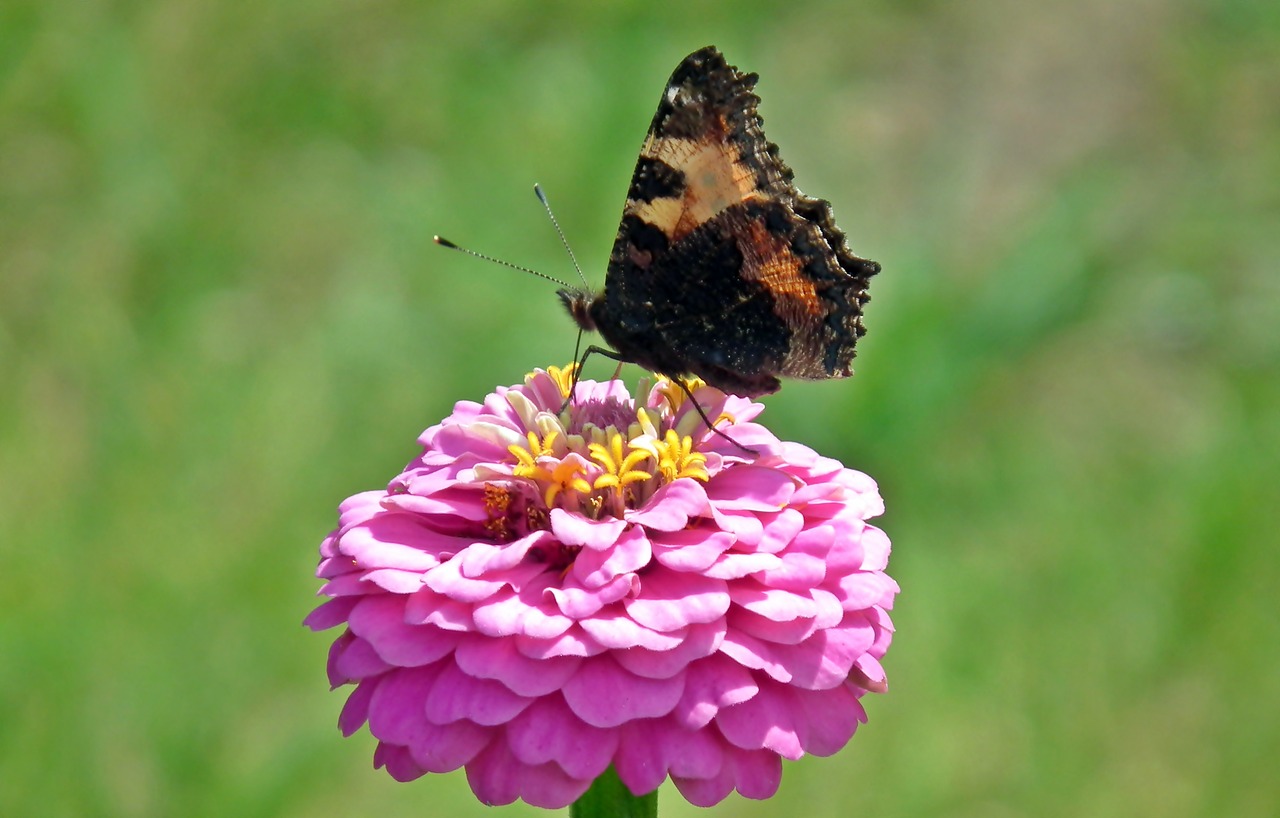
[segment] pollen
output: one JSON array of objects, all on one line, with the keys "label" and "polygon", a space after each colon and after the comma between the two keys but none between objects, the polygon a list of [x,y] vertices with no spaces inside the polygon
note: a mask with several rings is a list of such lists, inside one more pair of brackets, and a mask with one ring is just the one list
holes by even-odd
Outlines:
[{"label": "pollen", "polygon": [[512,533],[508,521],[509,511],[512,500],[512,495],[510,491],[492,483],[485,483],[484,488],[484,502],[487,515],[487,519],[484,524],[485,530],[496,540],[505,541],[511,538]]},{"label": "pollen", "polygon": [[493,483],[485,483],[484,488],[484,500],[486,511],[491,517],[500,516],[505,516],[511,502],[511,492],[504,488]]}]

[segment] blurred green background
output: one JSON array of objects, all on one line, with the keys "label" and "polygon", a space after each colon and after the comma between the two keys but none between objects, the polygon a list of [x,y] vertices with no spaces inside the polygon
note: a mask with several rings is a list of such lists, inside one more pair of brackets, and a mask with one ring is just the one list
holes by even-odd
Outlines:
[{"label": "blurred green background", "polygon": [[[1280,5],[1273,2],[841,2],[644,4],[278,0],[256,3],[5,1],[0,11],[0,816],[180,816],[485,815],[458,773],[401,785],[372,770],[368,733],[343,741],[334,726],[343,697],[327,691],[322,667],[329,639],[298,624],[313,604],[315,550],[345,495],[384,485],[415,452],[414,437],[462,400],[571,357],[575,334],[548,283],[434,248],[433,232],[563,278],[573,273],[530,188],[542,182],[592,282],[600,283],[637,150],[668,73],[687,52],[713,42],[745,70],[758,71],[767,127],[806,192],[830,198],[855,251],[883,263],[852,381],[786,385],[764,417],[782,437],[801,440],[877,477],[886,496],[899,598],[888,695],[869,700],[870,721],[840,755],[790,764],[774,802],[725,801],[712,814],[755,816],[1274,816],[1280,804],[1280,510]],[[695,815],[667,785],[663,815]],[[544,814],[518,803],[498,815]]]}]

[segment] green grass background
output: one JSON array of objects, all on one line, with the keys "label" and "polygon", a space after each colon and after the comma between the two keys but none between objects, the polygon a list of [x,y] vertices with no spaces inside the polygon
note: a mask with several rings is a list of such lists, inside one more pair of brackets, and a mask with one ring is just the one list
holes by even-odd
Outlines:
[{"label": "green grass background", "polygon": [[[762,113],[805,192],[830,198],[856,252],[883,262],[852,381],[786,385],[764,417],[775,428],[879,479],[901,587],[888,695],[869,700],[870,722],[837,757],[790,763],[775,801],[727,800],[711,814],[754,816],[1273,816],[1280,807],[1280,270],[1280,5],[1268,1],[841,2],[632,4],[311,0],[126,2],[6,0],[0,11],[0,816],[540,815],[522,804],[492,812],[474,802],[461,773],[401,785],[371,770],[368,733],[343,741],[334,726],[342,697],[325,690],[326,637],[298,624],[313,604],[315,550],[345,495],[384,484],[415,452],[414,437],[464,399],[571,356],[575,333],[547,283],[445,252],[430,244],[433,232],[565,278],[573,273],[529,188],[542,182],[592,282],[600,283],[636,152],[668,73],[687,52],[711,42],[761,77]],[[660,797],[664,816],[695,815],[668,784]]]}]

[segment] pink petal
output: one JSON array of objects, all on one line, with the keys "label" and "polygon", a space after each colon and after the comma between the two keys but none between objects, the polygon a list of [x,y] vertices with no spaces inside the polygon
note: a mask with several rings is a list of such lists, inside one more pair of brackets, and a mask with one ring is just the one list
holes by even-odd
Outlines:
[{"label": "pink petal", "polygon": [[[730,443],[709,431],[694,435],[695,440],[699,440],[699,450],[709,454],[714,452],[729,461],[738,464],[748,461],[748,457],[743,454],[740,447],[744,447],[756,451],[758,455],[767,458],[775,452],[778,442],[776,436],[765,427],[755,424],[746,423],[733,426],[731,431],[726,432],[734,442]],[[700,427],[705,430],[705,424]]]},{"label": "pink petal", "polygon": [[379,490],[360,492],[348,498],[339,505],[339,526],[344,529],[366,520],[382,511],[381,501],[386,492]]},{"label": "pink petal", "polygon": [[721,510],[733,509],[765,512],[779,510],[786,506],[796,488],[796,482],[788,475],[776,469],[743,465],[720,472],[706,487],[707,495],[714,507]]},{"label": "pink petal", "polygon": [[729,630],[749,635],[763,642],[786,644],[797,644],[812,636],[817,628],[815,618],[798,618],[787,621],[779,621],[756,614],[739,607],[733,607],[727,615]]},{"label": "pink petal", "polygon": [[648,719],[628,723],[621,728],[621,740],[614,761],[618,776],[633,794],[642,795],[657,789],[665,779],[669,770],[673,775],[714,776],[722,765],[723,744],[710,732],[686,730],[665,719]]},{"label": "pink petal", "polygon": [[828,523],[809,527],[796,534],[789,546],[790,550],[817,555],[825,557],[832,547],[835,540],[836,528]]},{"label": "pink petal", "polygon": [[415,780],[425,774],[424,770],[416,764],[407,748],[385,743],[379,743],[375,750],[374,757],[374,768],[385,768],[394,780],[403,783]]},{"label": "pink petal", "polygon": [[513,755],[526,764],[537,765],[553,761],[573,779],[593,780],[607,769],[618,746],[618,731],[601,729],[588,725],[577,718],[560,697],[545,697],[540,699],[511,721],[506,732],[508,745]]},{"label": "pink petal", "polygon": [[626,649],[616,651],[612,656],[623,668],[636,675],[652,678],[668,678],[683,670],[697,660],[714,655],[723,637],[724,631],[723,621],[709,624],[693,625],[664,635],[674,640],[674,644],[661,648],[640,647],[634,640]]},{"label": "pink petal", "polygon": [[424,575],[416,571],[405,571],[397,569],[375,569],[363,572],[362,581],[370,583],[385,591],[398,595],[405,595],[413,593],[420,589],[423,585]]},{"label": "pink petal", "polygon": [[711,656],[688,666],[685,677],[685,688],[674,714],[685,727],[694,730],[700,729],[710,723],[721,709],[748,700],[758,692],[759,688],[752,674],[746,669],[724,656]]},{"label": "pink petal", "polygon": [[482,523],[488,519],[488,512],[485,507],[482,493],[474,489],[450,488],[437,492],[428,498],[411,494],[391,494],[384,497],[383,504],[389,510],[396,509],[418,515],[423,515],[425,523],[432,524],[434,516],[449,519],[461,519],[478,523]]},{"label": "pink petal", "polygon": [[515,694],[499,682],[471,677],[465,674],[455,664],[447,664],[440,673],[425,700],[426,717],[435,724],[448,724],[464,718],[480,725],[495,725],[507,722],[529,705],[532,700]]},{"label": "pink petal", "polygon": [[464,549],[459,549],[461,564],[459,569],[462,576],[470,578],[493,577],[520,567],[531,549],[555,541],[550,532],[539,530],[516,540],[505,543],[483,543],[473,542]]},{"label": "pink petal", "polygon": [[861,570],[866,557],[862,542],[862,538],[868,526],[864,521],[851,515],[845,514],[831,519],[826,523],[834,532],[833,540],[826,552],[826,562],[829,575],[840,576]]},{"label": "pink petal", "polygon": [[394,494],[406,493],[425,497],[445,489],[451,488],[458,482],[457,475],[458,469],[452,468],[457,462],[457,458],[446,458],[437,453],[425,452],[422,456],[409,464],[401,474],[390,484],[389,493]]},{"label": "pink petal", "polygon": [[796,689],[830,689],[843,684],[847,678],[855,660],[869,649],[874,639],[873,631],[870,627],[843,626],[818,632],[809,639],[797,645],[774,645],[769,652],[773,660],[786,667],[790,673],[789,683]]},{"label": "pink petal", "polygon": [[822,558],[794,550],[789,550],[781,555],[782,564],[775,568],[766,569],[757,576],[758,581],[771,587],[801,592],[821,584],[826,576],[828,566]]},{"label": "pink petal", "polygon": [[613,545],[626,526],[626,521],[615,518],[608,518],[599,521],[591,520],[579,514],[571,513],[559,508],[552,508],[549,516],[552,534],[564,545],[595,549],[606,549]]},{"label": "pink petal", "polygon": [[668,679],[648,679],[628,673],[606,656],[598,656],[585,661],[563,688],[562,693],[570,708],[582,720],[597,727],[614,727],[635,719],[660,716],[669,713],[679,700],[683,689],[683,678],[679,676]]},{"label": "pink petal", "polygon": [[713,622],[727,612],[730,602],[725,583],[718,580],[691,574],[668,571],[652,571],[645,576],[638,595],[622,601],[628,614],[641,624],[660,632],[674,631],[692,624]]},{"label": "pink petal", "polygon": [[725,580],[739,579],[763,571],[780,567],[782,563],[781,559],[774,554],[760,553],[726,553],[713,565],[703,572],[707,577]]},{"label": "pink petal", "polygon": [[732,769],[726,767],[714,776],[697,778],[689,777],[673,777],[672,781],[683,798],[695,807],[708,808],[717,805],[734,790],[734,778]]},{"label": "pink petal", "polygon": [[537,659],[565,656],[574,657],[589,657],[605,653],[607,649],[586,633],[578,624],[574,622],[574,626],[563,634],[551,639],[534,639],[524,636],[516,637],[517,649],[526,656]]},{"label": "pink petal", "polygon": [[460,548],[467,541],[441,535],[424,526],[416,515],[400,513],[384,513],[369,520],[362,525],[350,528],[341,536],[340,545],[342,553],[348,555],[362,568],[377,568],[388,567],[409,570],[425,571],[439,564],[438,552]]},{"label": "pink petal", "polygon": [[734,604],[765,617],[779,621],[787,621],[799,618],[816,616],[818,609],[816,603],[808,593],[798,593],[782,589],[766,587],[757,583],[748,581],[733,584],[728,591]]},{"label": "pink petal", "polygon": [[847,610],[866,608],[883,603],[887,598],[891,600],[893,594],[897,592],[897,584],[885,575],[878,572],[859,572],[842,577],[839,583],[837,596]]},{"label": "pink petal", "polygon": [[463,719],[446,725],[437,725],[429,722],[409,749],[415,763],[427,772],[438,773],[451,772],[468,763],[495,739],[495,730]]},{"label": "pink petal", "polygon": [[851,497],[856,497],[866,502],[861,515],[864,519],[881,515],[884,511],[883,501],[879,492],[877,483],[869,475],[853,469],[843,469],[834,478],[845,488]]},{"label": "pink petal", "polygon": [[731,747],[725,752],[734,771],[736,788],[742,796],[753,799],[761,800],[773,797],[776,793],[781,780],[782,770],[781,757],[772,753],[761,751],[749,751]]},{"label": "pink petal", "polygon": [[344,737],[350,737],[367,721],[370,701],[382,680],[380,677],[360,683],[350,695],[342,708],[338,722],[339,728]]},{"label": "pink petal", "polygon": [[430,625],[450,631],[464,631],[472,629],[473,623],[470,606],[448,598],[427,588],[423,588],[408,597],[405,605],[404,620],[411,625]]},{"label": "pink petal", "polygon": [[[500,425],[489,421],[477,421],[463,425],[452,425],[442,428],[431,441],[438,452],[454,457],[467,457],[477,460],[491,462],[501,462],[510,456],[505,446],[517,441],[512,431],[514,423]],[[504,438],[504,429],[510,438]]]},{"label": "pink petal", "polygon": [[746,668],[763,671],[778,682],[787,683],[791,681],[791,673],[783,664],[774,657],[774,643],[765,642],[742,631],[727,632],[720,646],[720,652]]},{"label": "pink petal", "polygon": [[553,599],[544,596],[546,590],[552,585],[553,579],[552,575],[545,575],[516,592],[507,589],[482,603],[475,606],[473,614],[476,629],[488,636],[500,637],[518,634],[537,639],[553,639],[565,633],[574,624],[572,619],[560,613]]},{"label": "pink petal", "polygon": [[887,692],[887,674],[884,668],[877,658],[870,653],[866,653],[859,657],[854,665],[863,678],[858,682],[864,686],[872,685],[866,689],[880,688],[874,692]]},{"label": "pink petal", "polygon": [[351,597],[343,597],[328,600],[316,608],[304,619],[303,624],[314,631],[320,631],[329,629],[345,622],[354,607],[360,599]]},{"label": "pink petal", "polygon": [[397,670],[389,673],[382,679],[371,699],[368,720],[371,733],[380,740],[408,747],[419,740],[430,724],[425,715],[423,704],[441,670],[440,666]]},{"label": "pink petal", "polygon": [[377,593],[377,589],[364,581],[361,572],[356,571],[335,578],[326,583],[321,589],[320,593],[332,597],[338,597],[355,595],[362,596]]},{"label": "pink petal", "polygon": [[514,756],[504,742],[493,742],[466,767],[467,779],[472,790],[482,803],[490,806],[510,804],[518,798],[533,806],[549,809],[560,809],[575,801],[592,783],[590,779],[574,779],[553,762],[534,766],[527,765]]},{"label": "pink petal", "polygon": [[335,641],[330,659],[331,663],[330,674],[331,679],[337,678],[346,681],[357,681],[384,673],[394,667],[382,659],[368,642],[359,638],[352,638]]},{"label": "pink petal", "polygon": [[[807,516],[813,509],[813,504],[839,497],[845,493],[845,489],[837,483],[823,481],[810,483],[798,489],[791,498],[792,507],[803,508]],[[840,511],[845,509],[841,503],[832,503],[833,511]]]},{"label": "pink petal", "polygon": [[875,608],[869,608],[856,613],[869,622],[875,634],[875,642],[868,652],[876,656],[883,656],[888,648],[894,632],[894,628],[886,611]]},{"label": "pink petal", "polygon": [[724,511],[713,506],[713,518],[717,526],[733,535],[739,547],[755,547],[763,540],[764,527],[759,515],[747,511],[728,510]]},{"label": "pink petal", "polygon": [[640,625],[623,613],[611,609],[580,621],[579,625],[585,633],[592,637],[601,645],[611,650],[628,651],[633,648],[655,651],[668,651],[679,645],[685,637],[687,629],[659,633]]},{"label": "pink petal", "polygon": [[473,603],[486,600],[505,584],[500,580],[472,579],[462,576],[460,571],[463,563],[462,559],[454,558],[429,571],[425,577],[425,585],[438,593],[464,603]]},{"label": "pink petal", "polygon": [[677,531],[684,528],[691,517],[702,515],[708,507],[707,493],[700,482],[690,478],[680,478],[659,488],[642,509],[626,511],[626,521],[657,531]]},{"label": "pink petal", "polygon": [[[318,578],[325,579],[357,571],[359,570],[351,558],[337,553],[336,538],[332,536],[322,543],[321,552],[323,556],[317,567],[315,574]],[[323,590],[319,593],[324,594]]]},{"label": "pink petal", "polygon": [[[814,474],[814,466],[824,460],[811,448],[802,444],[793,442],[780,442],[778,449],[778,454],[780,462],[788,467],[802,471],[808,474]],[[837,461],[829,461],[834,463],[836,471],[841,467]]]},{"label": "pink petal", "polygon": [[543,370],[536,370],[533,379],[528,380],[522,390],[518,385],[513,391],[520,391],[537,407],[545,411],[558,412],[563,399],[558,383],[548,374]]},{"label": "pink petal", "polygon": [[558,690],[576,671],[581,659],[577,657],[554,657],[543,659],[532,659],[518,651],[513,641],[508,639],[473,636],[462,640],[454,653],[455,660],[462,671],[475,678],[497,680],[513,692],[524,697],[544,696]]},{"label": "pink petal", "polygon": [[865,554],[865,558],[862,568],[866,570],[881,570],[886,569],[891,548],[889,539],[882,530],[874,526],[867,526],[861,541]]},{"label": "pink petal", "polygon": [[329,683],[331,689],[336,689],[345,685],[359,680],[345,674],[339,664],[341,658],[348,648],[357,638],[346,628],[331,644],[327,653],[326,671]]},{"label": "pink petal", "polygon": [[764,525],[763,534],[757,550],[763,552],[773,554],[780,552],[789,545],[804,527],[805,523],[804,514],[793,508],[786,508],[768,518]]},{"label": "pink petal", "polygon": [[620,575],[633,573],[648,564],[652,556],[652,549],[643,529],[634,525],[623,532],[612,546],[596,550],[585,549],[579,553],[573,564],[572,573],[585,588],[594,588],[604,586]]},{"label": "pink petal", "polygon": [[405,625],[405,598],[397,596],[384,595],[364,598],[351,612],[350,623],[351,630],[370,644],[382,660],[390,664],[408,667],[429,664],[449,654],[458,643],[459,634],[427,625]]},{"label": "pink petal", "polygon": [[859,724],[866,722],[866,713],[854,692],[844,685],[829,690],[819,691],[792,690],[793,706],[797,715],[807,724],[807,739],[804,746],[806,752],[823,757],[831,755],[845,746],[852,737]]},{"label": "pink petal", "polygon": [[604,586],[592,589],[582,587],[575,576],[567,576],[561,587],[549,587],[543,592],[547,597],[554,599],[558,610],[566,616],[575,620],[581,620],[595,615],[604,607],[634,594],[639,584],[639,579],[633,573],[615,577],[615,578]]},{"label": "pink petal", "polygon": [[653,540],[653,558],[667,567],[680,572],[700,573],[710,567],[735,541],[729,533],[709,528],[698,527],[672,532],[659,533]]},{"label": "pink petal", "polygon": [[514,388],[500,387],[485,397],[480,414],[474,419],[465,423],[464,428],[468,428],[475,423],[488,419],[505,425],[510,424],[513,429],[519,420],[507,397],[508,393],[512,391],[524,391],[518,386]]},{"label": "pink petal", "polygon": [[803,743],[809,725],[797,719],[794,711],[797,707],[791,696],[791,691],[782,685],[770,684],[761,687],[757,695],[748,700],[721,710],[714,721],[727,740],[736,746],[746,750],[768,749],[794,761],[804,755]]},{"label": "pink petal", "polygon": [[816,626],[821,629],[833,628],[845,621],[846,612],[836,594],[820,588],[814,588],[808,592],[816,604],[818,611],[815,621]]}]

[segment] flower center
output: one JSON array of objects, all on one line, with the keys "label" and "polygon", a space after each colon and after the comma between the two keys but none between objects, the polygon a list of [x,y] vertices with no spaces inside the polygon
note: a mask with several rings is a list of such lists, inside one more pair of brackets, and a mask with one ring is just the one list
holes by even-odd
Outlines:
[{"label": "flower center", "polygon": [[[707,481],[706,455],[695,450],[692,437],[675,429],[672,414],[680,403],[668,399],[655,408],[639,406],[595,385],[590,395],[577,395],[561,413],[539,410],[531,423],[538,431],[528,431],[524,442],[507,446],[515,462],[511,475],[536,485],[537,495],[547,509],[559,507],[597,519],[604,516],[621,517],[626,509],[640,507],[661,486],[683,477]],[[563,369],[552,368],[547,371],[563,396],[568,396],[576,367],[572,365]]]}]

